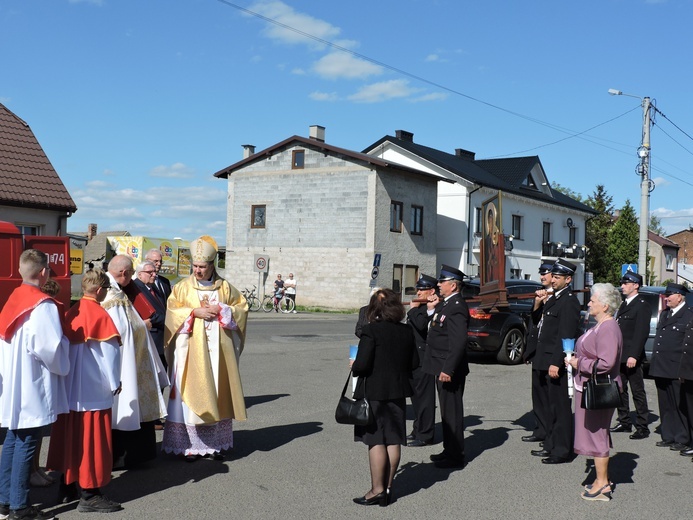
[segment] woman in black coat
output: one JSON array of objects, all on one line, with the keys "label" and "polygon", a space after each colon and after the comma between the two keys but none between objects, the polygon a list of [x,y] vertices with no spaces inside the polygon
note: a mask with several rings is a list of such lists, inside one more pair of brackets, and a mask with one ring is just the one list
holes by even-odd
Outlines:
[{"label": "woman in black coat", "polygon": [[370,403],[374,419],[371,424],[364,426],[355,426],[355,441],[368,445],[371,476],[371,488],[364,496],[353,499],[357,504],[386,506],[390,502],[392,482],[400,461],[401,445],[406,445],[406,433],[405,414],[406,398],[413,394],[410,382],[412,369],[418,365],[418,356],[412,329],[402,322],[405,312],[398,294],[389,289],[380,289],[372,295],[367,311],[368,324],[363,326],[357,355],[352,366],[354,375],[359,377],[354,395],[357,399],[366,396]]}]

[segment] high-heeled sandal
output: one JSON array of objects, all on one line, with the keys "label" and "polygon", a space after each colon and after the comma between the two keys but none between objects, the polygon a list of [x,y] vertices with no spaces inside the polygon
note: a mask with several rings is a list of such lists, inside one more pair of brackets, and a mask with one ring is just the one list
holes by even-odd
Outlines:
[{"label": "high-heeled sandal", "polygon": [[383,507],[387,505],[387,493],[388,492],[384,491],[370,498],[366,498],[366,496],[354,498],[353,502],[360,505],[364,505],[368,506],[377,504]]},{"label": "high-heeled sandal", "polygon": [[611,484],[609,483],[593,493],[586,490],[581,493],[581,498],[592,501],[610,501],[611,497]]},{"label": "high-heeled sandal", "polygon": [[[613,492],[615,486],[613,481],[610,481],[609,484],[610,490],[608,491]],[[591,491],[593,484],[589,484],[584,486],[585,491]]]}]

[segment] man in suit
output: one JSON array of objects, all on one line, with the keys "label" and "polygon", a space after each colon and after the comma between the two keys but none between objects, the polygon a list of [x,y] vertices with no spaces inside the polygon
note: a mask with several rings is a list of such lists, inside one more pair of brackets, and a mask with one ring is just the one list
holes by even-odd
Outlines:
[{"label": "man in suit", "polygon": [[631,432],[632,428],[629,406],[628,385],[630,385],[634,406],[636,410],[636,430],[629,438],[634,439],[642,439],[649,436],[648,419],[649,412],[643,377],[642,363],[645,359],[645,352],[644,347],[649,335],[651,314],[651,307],[638,293],[643,280],[641,275],[628,271],[621,279],[621,287],[624,300],[619,309],[616,316],[623,338],[623,347],[620,368],[620,374],[622,385],[621,404],[618,408],[617,425],[611,428],[611,432]]},{"label": "man in suit", "polygon": [[523,436],[521,441],[528,442],[540,442],[545,440],[547,428],[548,402],[547,385],[541,383],[546,374],[539,370],[534,361],[538,338],[539,325],[545,301],[550,294],[547,290],[551,287],[551,272],[554,262],[544,261],[539,267],[540,282],[545,288],[541,295],[535,297],[524,357],[525,363],[532,364],[531,390],[532,402],[532,411],[535,417],[535,427],[531,435]]},{"label": "man in suit", "polygon": [[679,374],[686,328],[693,318],[693,311],[686,304],[685,295],[689,292],[684,285],[671,283],[667,286],[665,294],[668,308],[660,313],[649,371],[649,375],[654,377],[657,391],[660,416],[660,428],[662,440],[657,442],[657,446],[670,448],[675,451],[686,451],[690,449],[691,440],[686,417],[681,408],[681,385]]},{"label": "man in suit", "polygon": [[166,302],[171,293],[171,285],[169,280],[160,273],[163,263],[163,259],[162,254],[159,249],[150,249],[145,256],[145,260],[152,262],[155,266],[157,275],[154,283],[154,287],[161,297],[164,303],[164,307],[166,306]]},{"label": "man in suit", "polygon": [[[433,309],[428,309],[427,303],[411,301],[406,320],[413,330],[420,361],[419,365],[412,371],[412,386],[414,393],[411,398],[415,416],[412,432],[408,437],[408,447],[419,447],[433,444],[434,440],[435,416],[435,377],[423,371],[422,365],[425,353],[428,330],[433,313]],[[417,293],[417,300],[427,300],[435,295],[437,283],[435,278],[421,273],[416,285]]]},{"label": "man in suit", "polygon": [[446,468],[463,468],[465,463],[464,456],[464,421],[463,398],[466,376],[469,372],[466,353],[469,313],[467,305],[460,294],[463,283],[464,273],[458,269],[443,264],[438,279],[439,296],[432,296],[427,306],[434,311],[427,337],[427,343],[423,368],[424,372],[435,376],[440,406],[440,411],[443,430],[443,452],[430,457],[437,467]]},{"label": "man in suit", "polygon": [[165,301],[155,288],[155,281],[157,277],[156,270],[154,263],[150,261],[144,261],[139,264],[136,269],[136,278],[132,281],[134,283],[156,311],[149,319],[151,326],[149,331],[164,366],[167,367],[164,355],[164,328],[166,312],[166,306]]},{"label": "man in suit", "polygon": [[534,364],[541,373],[542,379],[541,384],[546,386],[546,393],[548,400],[547,430],[542,449],[532,451],[532,455],[543,457],[542,464],[558,464],[570,461],[573,453],[573,420],[571,402],[568,392],[568,377],[564,361],[565,356],[561,339],[573,339],[577,337],[580,317],[580,303],[569,287],[577,266],[562,258],[558,258],[551,269],[553,294],[549,297],[547,291],[538,291],[537,297],[545,298],[542,315],[539,325],[536,354]]},{"label": "man in suit", "polygon": [[[683,350],[678,374],[681,384],[682,399],[685,403],[683,411],[687,421],[688,430],[691,437],[691,444],[693,444],[693,321],[689,321],[686,326],[683,346]],[[693,456],[693,448],[683,450],[679,453],[684,456]]]}]

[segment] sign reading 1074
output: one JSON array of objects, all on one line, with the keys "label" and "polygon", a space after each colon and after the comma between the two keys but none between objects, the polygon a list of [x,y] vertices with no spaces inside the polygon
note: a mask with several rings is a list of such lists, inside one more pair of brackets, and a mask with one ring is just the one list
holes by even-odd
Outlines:
[{"label": "sign reading 1074", "polygon": [[254,264],[253,268],[255,272],[264,272],[264,273],[268,272],[269,256],[260,254],[256,254],[254,257]]}]

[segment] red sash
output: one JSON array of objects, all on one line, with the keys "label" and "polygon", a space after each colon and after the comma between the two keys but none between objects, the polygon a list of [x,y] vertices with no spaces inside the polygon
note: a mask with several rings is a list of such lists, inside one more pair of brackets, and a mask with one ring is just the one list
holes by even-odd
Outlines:
[{"label": "red sash", "polygon": [[23,318],[37,307],[39,303],[45,300],[50,300],[56,303],[51,297],[33,285],[24,283],[13,291],[5,305],[0,313],[0,339],[9,342],[18,328],[23,322]]},{"label": "red sash", "polygon": [[117,337],[119,345],[121,343],[119,331],[109,315],[95,299],[85,296],[69,310],[66,316],[66,328],[65,333],[70,340],[70,343],[84,343],[89,340],[104,341]]}]

